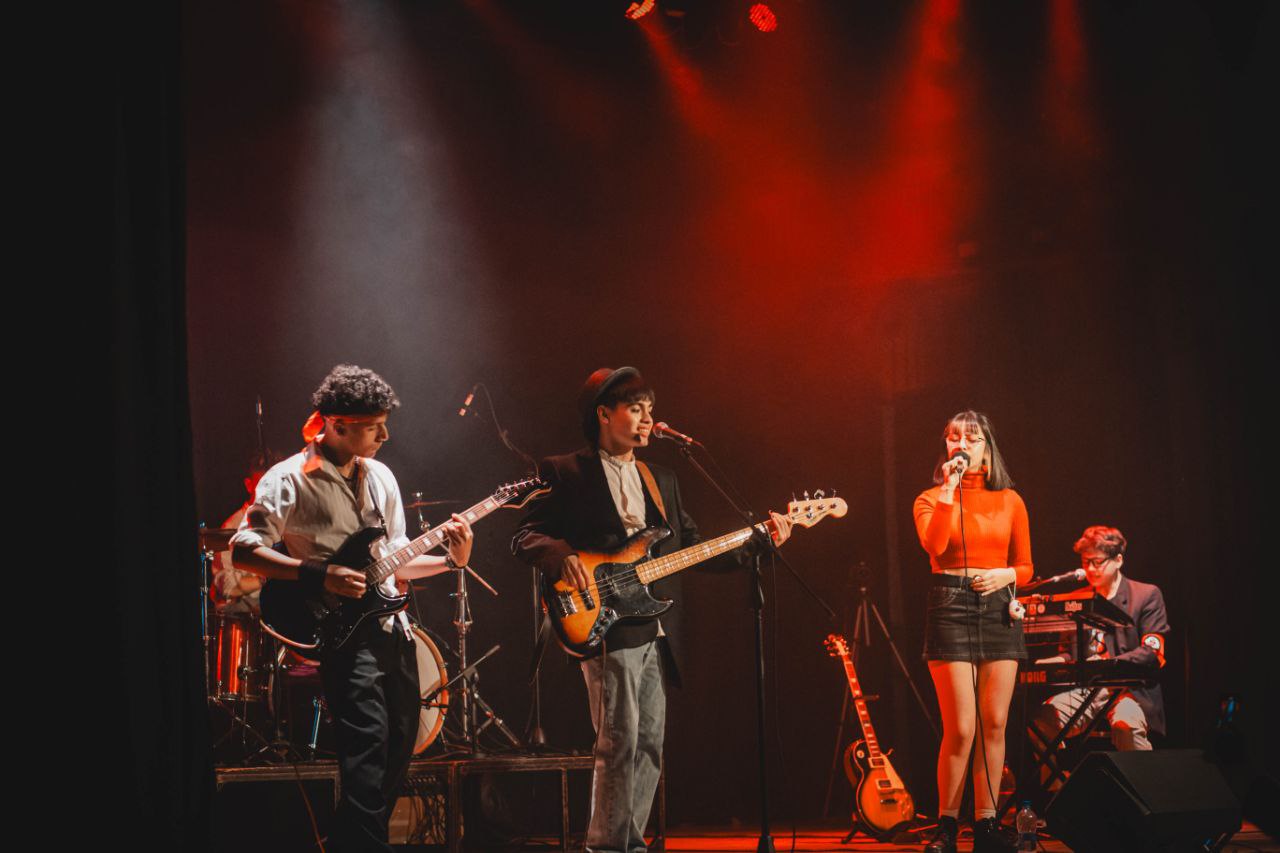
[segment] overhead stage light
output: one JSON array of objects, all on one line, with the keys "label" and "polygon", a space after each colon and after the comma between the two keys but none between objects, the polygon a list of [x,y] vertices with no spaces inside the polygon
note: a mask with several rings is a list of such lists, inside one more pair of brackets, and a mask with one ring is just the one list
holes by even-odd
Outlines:
[{"label": "overhead stage light", "polygon": [[637,2],[632,2],[625,12],[626,17],[632,20],[637,20],[652,11],[656,5],[656,0],[637,0]]},{"label": "overhead stage light", "polygon": [[777,17],[768,4],[762,3],[756,3],[750,7],[748,15],[750,21],[759,31],[767,33],[774,32],[777,28]]}]

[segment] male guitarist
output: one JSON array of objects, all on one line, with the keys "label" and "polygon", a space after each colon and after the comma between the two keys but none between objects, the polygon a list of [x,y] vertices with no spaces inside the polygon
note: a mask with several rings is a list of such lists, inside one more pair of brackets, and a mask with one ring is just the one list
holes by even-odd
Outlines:
[{"label": "male guitarist", "polygon": [[[232,541],[234,566],[267,578],[299,582],[318,594],[322,589],[339,596],[359,599],[365,592],[364,571],[327,563],[349,537],[367,527],[384,527],[383,554],[408,544],[401,495],[390,469],[372,458],[389,436],[386,424],[390,411],[400,404],[393,390],[377,373],[350,365],[337,365],[312,395],[313,413],[303,430],[306,448],[268,470],[257,485],[254,500]],[[388,821],[393,796],[407,769],[417,730],[420,704],[415,649],[403,611],[377,619],[365,619],[348,642],[324,656],[320,676],[334,726],[341,785],[341,800],[326,850],[388,850]],[[419,555],[383,582],[383,591],[394,596],[396,582],[442,573],[449,566],[466,566],[471,552],[472,534],[468,524],[456,515],[447,525],[448,557]],[[272,548],[283,542],[287,555]]]},{"label": "male guitarist", "polygon": [[[684,509],[674,472],[636,461],[635,450],[647,446],[653,425],[654,394],[635,367],[597,370],[589,376],[578,399],[582,428],[590,446],[575,453],[546,459],[539,472],[552,488],[549,497],[535,505],[513,538],[513,553],[538,568],[552,581],[563,578],[580,590],[589,588],[590,580],[577,551],[613,552],[640,529],[667,525],[673,534],[657,546],[659,556],[699,542],[697,527]],[[660,620],[615,623],[582,665],[596,737],[591,810],[585,847],[594,853],[635,853],[646,849],[644,833],[660,772],[666,708],[663,672],[678,686],[680,681],[671,644],[678,638],[672,612]],[[677,597],[679,574],[654,583],[654,595],[663,598]],[[780,544],[789,536],[789,520],[773,513],[773,541]],[[745,548],[719,559],[723,565],[737,565]]]}]

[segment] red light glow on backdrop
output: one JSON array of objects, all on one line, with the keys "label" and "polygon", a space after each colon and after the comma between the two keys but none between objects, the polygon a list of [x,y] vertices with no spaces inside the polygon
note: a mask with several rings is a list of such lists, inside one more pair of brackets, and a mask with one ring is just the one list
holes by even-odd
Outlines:
[{"label": "red light glow on backdrop", "polygon": [[855,209],[848,218],[862,230],[857,249],[849,258],[847,273],[851,278],[883,283],[944,275],[954,270],[958,228],[976,205],[981,179],[975,172],[981,138],[978,123],[967,120],[974,112],[963,62],[963,47],[958,34],[959,0],[930,0],[921,10],[918,23],[910,33],[902,76],[892,88],[893,109],[876,170],[864,184],[850,188]]},{"label": "red light glow on backdrop", "polygon": [[609,140],[611,128],[617,121],[617,106],[591,79],[575,72],[562,54],[533,38],[512,18],[509,11],[493,0],[468,0],[467,5],[521,70],[517,78],[524,87],[531,102],[543,105],[567,132],[603,147]]},{"label": "red light glow on backdrop", "polygon": [[656,67],[665,80],[678,112],[688,128],[699,136],[708,137],[718,134],[724,126],[724,118],[706,93],[701,71],[692,64],[680,52],[673,42],[671,35],[664,29],[661,21],[650,18],[641,23],[641,28],[650,47]]},{"label": "red light glow on backdrop", "polygon": [[[833,157],[823,150],[828,129],[813,119],[822,112],[809,93],[822,91],[823,79],[833,71],[810,60],[809,39],[820,38],[821,26],[788,28],[787,39],[769,41],[770,48],[750,57],[750,91],[721,94],[709,88],[670,39],[651,34],[650,43],[688,126],[699,136],[715,135],[703,172],[718,176],[717,197],[703,213],[701,227],[725,268],[742,270],[734,289],[752,291],[752,277],[776,293],[779,279],[817,277],[854,290],[875,289],[897,281],[949,274],[956,268],[960,226],[975,205],[981,135],[973,120],[961,38],[959,0],[930,0],[906,32],[899,71],[886,77],[878,97],[888,104],[886,130],[857,157]],[[775,99],[769,78],[790,78],[789,97]]]},{"label": "red light glow on backdrop", "polygon": [[1079,7],[1075,0],[1053,0],[1050,8],[1049,59],[1044,98],[1052,131],[1059,145],[1068,153],[1087,155],[1093,151],[1099,140],[1093,119],[1087,69],[1087,53]]}]

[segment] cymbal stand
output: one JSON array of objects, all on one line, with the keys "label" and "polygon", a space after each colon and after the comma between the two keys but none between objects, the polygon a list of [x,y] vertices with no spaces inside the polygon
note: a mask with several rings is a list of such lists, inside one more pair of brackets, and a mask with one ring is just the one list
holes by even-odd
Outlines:
[{"label": "cymbal stand", "polygon": [[[475,394],[480,393],[487,407],[489,418],[502,445],[520,459],[537,474],[539,468],[535,459],[514,443],[508,430],[503,427],[498,418],[490,390],[484,382],[477,382],[473,386],[458,414],[464,418],[470,415],[481,417],[480,407],[469,408]],[[463,681],[464,721],[464,738],[469,739],[472,752],[476,747],[474,737],[479,734],[474,724],[472,703],[479,704],[489,718],[479,729],[495,724],[514,748],[524,748],[524,744],[492,711],[476,689],[474,676]],[[534,693],[531,726],[527,733],[533,747],[545,748],[545,735],[540,726],[540,669],[535,669],[533,681]],[[537,625],[541,618],[541,607],[537,594],[537,582],[535,573],[534,592],[535,604],[535,649],[539,644]],[[465,648],[465,635],[460,627],[459,640],[462,667],[466,669]],[[459,578],[460,596],[459,613],[466,604],[464,578]],[[498,594],[476,574],[475,578],[495,594]],[[470,624],[468,611],[466,626]],[[465,620],[458,619],[456,625]],[[467,735],[469,725],[471,734]]]},{"label": "cymbal stand", "polygon": [[[523,747],[523,743],[493,710],[480,693],[478,685],[478,675],[473,668],[469,675],[461,680],[459,690],[461,696],[462,742],[470,753],[478,755],[481,751],[478,741],[479,735],[491,725],[495,726],[513,747],[518,749]],[[467,639],[473,623],[467,588],[467,566],[454,569],[457,580],[456,590],[452,595],[455,602],[455,615],[453,623],[458,635],[457,649],[460,669],[464,672],[468,671],[467,658]],[[477,580],[491,591],[496,592],[476,574]],[[486,718],[481,724],[477,718],[477,712],[483,713]]]},{"label": "cymbal stand", "polygon": [[[453,624],[457,633],[457,653],[459,670],[468,676],[460,680],[458,691],[461,697],[461,736],[459,745],[472,754],[481,753],[477,738],[489,726],[495,726],[514,749],[523,748],[523,743],[484,699],[479,690],[475,667],[497,649],[492,650],[470,667],[467,662],[467,641],[473,622],[470,606],[467,579],[468,572],[484,587],[496,596],[498,592],[470,567],[452,568],[456,578],[455,592],[451,593],[455,606]],[[418,507],[419,527],[425,532],[431,526]],[[421,493],[414,493],[415,502],[421,503]],[[484,722],[478,722],[477,713],[485,715]]]},{"label": "cymbal stand", "polygon": [[[214,553],[206,548],[202,547],[199,554],[200,576],[198,587],[198,603],[202,635],[204,683],[207,697],[212,697],[214,693],[211,681],[210,662],[210,651],[211,639],[209,631],[208,616],[210,597],[210,586]],[[204,523],[200,522],[200,527],[204,528]]]}]

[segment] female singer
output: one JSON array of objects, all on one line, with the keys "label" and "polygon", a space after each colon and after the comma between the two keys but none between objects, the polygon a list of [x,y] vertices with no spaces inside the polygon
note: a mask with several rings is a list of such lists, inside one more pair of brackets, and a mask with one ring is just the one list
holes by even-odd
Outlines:
[{"label": "female singer", "polygon": [[940,825],[925,853],[955,853],[958,815],[967,767],[972,757],[975,810],[974,853],[992,853],[1014,849],[1000,838],[995,820],[996,795],[1004,762],[1006,722],[1020,659],[1026,658],[1021,622],[1011,612],[1015,582],[1027,582],[1033,575],[1027,511],[1008,474],[988,418],[980,413],[965,410],[949,420],[943,434],[945,449],[933,474],[936,485],[915,499],[914,514],[918,535],[932,565],[924,651],[939,701],[944,731],[937,765]]}]

